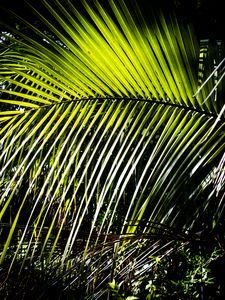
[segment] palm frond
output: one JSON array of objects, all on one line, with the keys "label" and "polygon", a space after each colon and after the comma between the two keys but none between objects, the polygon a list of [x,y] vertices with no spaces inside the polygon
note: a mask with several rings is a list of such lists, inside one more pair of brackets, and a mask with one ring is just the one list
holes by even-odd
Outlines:
[{"label": "palm frond", "polygon": [[[140,268],[155,248],[154,242],[148,250],[149,238],[138,238],[138,226],[144,219],[145,225],[141,227],[142,234],[154,234],[152,223],[181,230],[194,230],[196,224],[206,225],[199,217],[213,204],[213,213],[207,227],[212,227],[218,213],[216,209],[217,205],[224,206],[223,201],[203,182],[216,166],[224,166],[224,107],[218,91],[224,77],[223,60],[213,59],[217,66],[214,70],[206,68],[208,60],[202,46],[197,44],[190,27],[184,28],[175,17],[167,18],[161,13],[147,23],[137,5],[135,13],[124,1],[109,1],[110,10],[97,2],[93,5],[83,2],[86,13],[82,13],[69,1],[55,1],[54,8],[46,1],[42,0],[42,5],[54,19],[54,23],[33,6],[32,10],[47,29],[43,31],[23,19],[24,24],[32,31],[32,37],[9,27],[19,39],[9,36],[17,45],[16,49],[10,48],[1,54],[0,80],[6,85],[0,85],[0,125],[1,202],[0,221],[11,225],[2,250],[1,264],[5,259],[14,239],[18,237],[15,254],[11,261],[15,262],[22,251],[23,265],[27,259],[37,261],[37,252],[46,262],[52,262],[57,252],[57,263],[69,270],[70,266],[78,264],[74,257],[80,240],[84,240],[79,255],[81,269],[87,267],[91,270],[87,283],[91,286],[101,286],[102,274],[107,273],[106,280],[110,279],[118,269],[122,281],[129,272],[126,255],[131,256],[142,249],[146,249],[146,257],[136,261]],[[165,245],[166,252],[175,240],[173,236]],[[219,186],[224,174],[222,170],[215,184]],[[108,238],[116,234],[116,242],[109,244]],[[122,261],[117,264],[118,255]],[[17,230],[22,225],[22,233]],[[137,239],[131,244],[134,235]],[[100,274],[96,275],[97,265]]]}]

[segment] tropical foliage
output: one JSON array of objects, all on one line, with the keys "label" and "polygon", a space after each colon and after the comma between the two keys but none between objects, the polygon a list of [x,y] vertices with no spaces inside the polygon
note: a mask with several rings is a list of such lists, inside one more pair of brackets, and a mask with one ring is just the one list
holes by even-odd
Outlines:
[{"label": "tropical foliage", "polygon": [[92,3],[86,2],[79,9],[70,1],[42,1],[42,7],[30,7],[40,22],[34,25],[16,15],[15,17],[28,29],[27,34],[9,26],[3,36],[11,41],[11,45],[3,49],[0,55],[0,144],[1,148],[0,159],[0,190],[2,241],[1,264],[10,264],[10,269],[19,264],[18,273],[32,265],[37,271],[49,268],[49,275],[54,270],[53,286],[57,280],[65,280],[68,288],[74,286],[82,292],[85,299],[105,297],[108,282],[134,282],[144,272],[150,271],[155,256],[162,258],[170,254],[177,240],[188,243],[197,237],[192,233],[199,230],[212,233],[224,225],[224,131],[225,127],[223,94],[224,61],[221,42],[204,40],[199,44],[191,26],[184,24],[173,15],[169,16],[160,12],[150,14],[147,19],[136,3],[132,1],[134,7],[123,1],[110,0],[107,4],[96,1]]}]

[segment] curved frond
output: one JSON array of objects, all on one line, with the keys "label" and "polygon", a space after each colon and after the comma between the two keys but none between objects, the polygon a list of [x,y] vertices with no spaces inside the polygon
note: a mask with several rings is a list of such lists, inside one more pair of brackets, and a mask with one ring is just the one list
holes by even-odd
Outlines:
[{"label": "curved frond", "polygon": [[[124,2],[110,0],[107,8],[97,1],[93,6],[84,1],[82,13],[69,1],[54,1],[54,6],[43,0],[43,11],[31,8],[47,30],[42,30],[25,20],[21,20],[32,33],[27,35],[9,27],[18,38],[9,37],[16,44],[16,48],[10,47],[0,55],[0,145],[1,149],[0,158],[0,220],[8,229],[1,257],[1,264],[17,238],[16,249],[12,262],[22,257],[23,263],[28,259],[38,264],[42,258],[46,264],[56,259],[56,263],[68,270],[89,268],[87,286],[100,291],[105,280],[110,280],[114,275],[123,280],[130,271],[128,257],[135,255],[137,259],[133,267],[137,269],[138,276],[144,271],[143,266],[154,253],[170,253],[175,239],[172,230],[183,232],[207,225],[210,231],[222,219],[223,213],[218,214],[218,207],[224,207],[224,197],[220,198],[224,176],[224,105],[221,99],[224,74],[224,59],[209,56],[209,45],[196,43],[191,27],[184,27],[175,16],[167,18],[161,13],[151,18],[150,22],[145,19],[136,4],[135,11]],[[161,236],[169,227],[170,231],[163,245],[156,239],[151,244],[150,239],[157,231],[153,224],[159,224]],[[213,184],[204,184],[215,168],[218,174]],[[207,209],[211,209],[211,218],[205,222],[204,215]],[[79,277],[73,282],[79,282]]]}]

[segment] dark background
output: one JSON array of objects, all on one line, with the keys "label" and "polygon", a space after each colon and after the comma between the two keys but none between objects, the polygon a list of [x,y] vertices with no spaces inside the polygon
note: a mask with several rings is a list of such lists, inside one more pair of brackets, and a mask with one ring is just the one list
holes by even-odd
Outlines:
[{"label": "dark background", "polygon": [[[167,12],[174,11],[176,12],[178,16],[186,22],[193,24],[199,39],[209,38],[214,40],[218,39],[225,40],[225,23],[224,21],[225,17],[223,5],[225,2],[217,0],[138,0],[137,2],[144,14],[148,17],[148,12],[153,9],[161,9]],[[35,16],[31,12],[27,3],[23,0],[0,0],[1,15],[0,22],[15,26],[19,22],[13,17],[8,15],[4,8],[9,9],[32,22],[35,22]],[[42,7],[41,0],[26,0],[39,9]],[[81,0],[72,0],[77,7],[82,7]],[[107,5],[108,0],[100,0],[100,2]],[[0,24],[0,29],[1,31],[5,29],[4,25]],[[125,3],[132,3],[133,0],[125,0]],[[48,2],[54,4],[54,0],[48,0]],[[89,0],[88,2],[93,2],[93,0]],[[63,0],[59,2],[63,4]]]}]

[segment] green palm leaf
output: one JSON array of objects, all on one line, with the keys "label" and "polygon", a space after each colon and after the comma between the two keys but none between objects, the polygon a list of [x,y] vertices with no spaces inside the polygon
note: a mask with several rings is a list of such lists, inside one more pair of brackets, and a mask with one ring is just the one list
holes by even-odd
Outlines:
[{"label": "green palm leaf", "polygon": [[[208,206],[213,211],[207,226],[212,228],[223,217],[223,184],[224,172],[220,171],[215,183],[217,190],[213,189],[213,184],[204,184],[217,166],[224,166],[224,107],[218,91],[222,85],[224,61],[216,61],[215,56],[211,58],[218,67],[214,71],[206,68],[210,58],[200,60],[202,47],[197,44],[190,28],[184,28],[175,17],[166,19],[161,13],[148,23],[135,5],[136,13],[123,2],[109,1],[110,10],[105,8],[97,1],[94,6],[84,2],[85,13],[81,13],[68,1],[63,4],[56,1],[53,9],[47,1],[41,1],[54,22],[34,8],[33,10],[46,27],[44,31],[22,19],[24,23],[34,34],[29,36],[10,28],[19,39],[10,37],[17,47],[11,47],[1,54],[0,78],[1,82],[0,101],[2,108],[0,114],[1,176],[0,221],[11,225],[2,253],[1,262],[5,259],[14,238],[18,237],[18,226],[24,225],[12,262],[22,253],[24,264],[27,258],[38,262],[37,255],[41,255],[47,264],[60,252],[57,263],[69,269],[77,263],[74,253],[82,260],[81,269],[86,267],[85,262],[89,261],[90,273],[87,283],[89,287],[100,284],[103,272],[107,269],[106,281],[116,274],[123,280],[129,269],[126,263],[129,257],[145,250],[148,256],[153,254],[154,242],[149,249],[148,235],[158,233],[153,224],[161,224],[162,228],[176,228],[180,230],[191,230],[206,225],[201,217]],[[166,251],[173,246],[174,236],[170,242],[165,242]],[[143,264],[137,259],[136,268],[142,270]],[[78,245],[82,239],[84,243],[80,249]],[[121,258],[117,265],[116,258]]]}]

